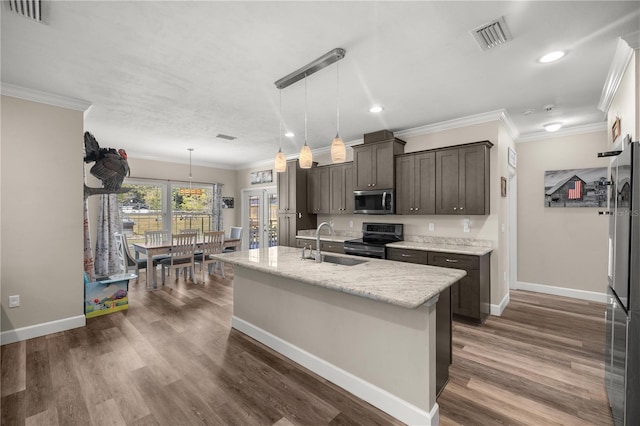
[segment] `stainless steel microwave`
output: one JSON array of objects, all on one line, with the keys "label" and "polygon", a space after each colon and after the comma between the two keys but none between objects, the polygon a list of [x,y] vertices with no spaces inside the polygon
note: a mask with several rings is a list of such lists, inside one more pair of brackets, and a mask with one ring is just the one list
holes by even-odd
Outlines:
[{"label": "stainless steel microwave", "polygon": [[359,214],[395,214],[395,191],[391,189],[379,190],[354,191],[354,204],[355,206],[354,213]]}]

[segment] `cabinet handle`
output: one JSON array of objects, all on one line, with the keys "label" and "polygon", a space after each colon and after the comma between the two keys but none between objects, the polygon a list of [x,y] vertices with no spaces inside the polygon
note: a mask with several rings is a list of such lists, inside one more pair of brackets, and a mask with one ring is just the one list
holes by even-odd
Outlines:
[{"label": "cabinet handle", "polygon": [[301,213],[298,213],[298,218],[301,219],[302,215]]},{"label": "cabinet handle", "polygon": [[375,187],[375,183],[371,185],[373,186],[371,187]]},{"label": "cabinet handle", "polygon": [[449,258],[445,259],[446,262],[453,263],[458,263],[458,260],[452,259],[447,259]]},{"label": "cabinet handle", "polygon": [[416,211],[420,210],[416,207],[415,210]]},{"label": "cabinet handle", "polygon": [[415,210],[411,207],[410,210],[411,211]]},{"label": "cabinet handle", "polygon": [[463,210],[463,207],[460,207],[460,210]]},{"label": "cabinet handle", "polygon": [[457,210],[457,207],[454,207],[453,209],[454,211]]},{"label": "cabinet handle", "polygon": [[401,254],[402,257],[408,257],[408,258],[412,257],[412,255],[406,254]]}]

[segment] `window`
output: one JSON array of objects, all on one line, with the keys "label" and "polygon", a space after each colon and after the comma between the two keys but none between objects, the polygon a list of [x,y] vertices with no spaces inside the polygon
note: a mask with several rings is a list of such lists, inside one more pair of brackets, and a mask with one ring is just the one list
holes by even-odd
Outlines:
[{"label": "window", "polygon": [[169,229],[171,233],[177,233],[186,229],[198,229],[200,233],[213,230],[213,185],[158,182],[149,180],[137,179],[127,179],[123,185],[129,192],[117,195],[120,206],[123,230],[127,235],[129,243],[144,242],[145,231]]}]

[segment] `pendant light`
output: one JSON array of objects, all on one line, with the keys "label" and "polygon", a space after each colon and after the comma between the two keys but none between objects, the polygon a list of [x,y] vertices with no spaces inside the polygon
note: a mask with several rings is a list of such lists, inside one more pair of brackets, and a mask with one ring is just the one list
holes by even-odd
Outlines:
[{"label": "pendant light", "polygon": [[339,63],[336,63],[337,76],[336,81],[337,81],[336,86],[337,90],[336,91],[336,114],[337,130],[336,135],[331,145],[331,157],[333,163],[341,163],[345,162],[346,158],[346,148],[344,143],[342,139],[339,135]]},{"label": "pendant light", "polygon": [[284,154],[281,149],[282,133],[282,91],[283,90],[279,89],[279,116],[280,114],[279,123],[279,150],[275,157],[274,164],[274,168],[277,173],[281,173],[286,171],[286,158]]},{"label": "pendant light", "polygon": [[305,134],[305,138],[303,147],[301,149],[299,157],[299,163],[301,168],[307,169],[312,167],[312,153],[307,143],[307,80],[306,73],[304,77],[305,85],[305,114],[304,118]]}]

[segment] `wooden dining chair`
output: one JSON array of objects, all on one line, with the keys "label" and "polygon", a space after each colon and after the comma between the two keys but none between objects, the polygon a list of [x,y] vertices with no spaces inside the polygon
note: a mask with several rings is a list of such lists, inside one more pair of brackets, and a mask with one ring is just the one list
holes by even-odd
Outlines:
[{"label": "wooden dining chair", "polygon": [[[242,237],[242,227],[232,227],[231,226],[230,231],[229,239],[241,239]],[[236,251],[236,247],[228,247],[223,250],[223,252],[231,252]]]},{"label": "wooden dining chair", "polygon": [[192,228],[188,229],[184,229],[179,231],[180,234],[187,233],[194,233],[197,235],[199,235],[200,230],[197,228]]},{"label": "wooden dining chair", "polygon": [[195,262],[200,263],[201,267],[203,283],[205,279],[205,265],[210,275],[216,269],[214,264],[218,264],[221,276],[224,277],[224,267],[222,262],[216,259],[211,258],[211,255],[221,253],[223,248],[224,236],[224,231],[212,231],[210,232],[205,232],[203,242],[201,246],[201,251],[195,255]]},{"label": "wooden dining chair", "polygon": [[185,281],[186,279],[186,268],[188,268],[190,279],[195,282],[194,277],[194,259],[196,239],[196,235],[191,233],[184,234],[173,234],[171,248],[167,259],[162,260],[159,262],[162,267],[162,284],[165,284],[165,268],[168,268],[169,274],[172,268],[176,270],[176,280],[178,279],[179,269],[184,268],[185,270]]},{"label": "wooden dining chair", "polygon": [[[147,267],[147,259],[136,259],[131,253],[128,246],[128,242],[126,238],[126,234],[120,233],[114,233],[115,244],[116,248],[116,256],[120,259],[122,268],[121,271],[128,272],[131,268],[135,267],[135,273],[139,276],[140,269],[146,269],[146,273],[150,273]],[[152,261],[152,269],[157,265]],[[136,282],[138,282],[138,278],[136,278]],[[155,287],[155,282],[153,284]]]},{"label": "wooden dining chair", "polygon": [[168,231],[158,230],[152,231],[145,231],[145,244],[160,244],[169,242],[170,240]]}]

